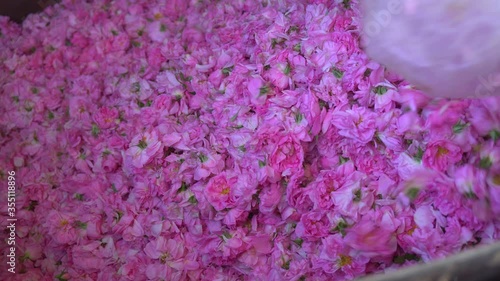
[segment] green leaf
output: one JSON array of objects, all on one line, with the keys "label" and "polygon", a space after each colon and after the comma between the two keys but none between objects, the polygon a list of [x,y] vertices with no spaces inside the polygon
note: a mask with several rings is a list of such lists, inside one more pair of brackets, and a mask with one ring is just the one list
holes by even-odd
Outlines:
[{"label": "green leaf", "polygon": [[341,165],[349,161],[351,159],[341,156],[339,156],[339,164]]},{"label": "green leaf", "polygon": [[193,196],[195,195],[191,196],[188,200],[189,203],[193,204],[197,204],[198,202],[195,196]]},{"label": "green leaf", "polygon": [[290,268],[290,260],[286,260],[288,261],[285,261],[281,267],[286,270],[289,270]]},{"label": "green leaf", "polygon": [[133,40],[131,43],[133,47],[141,47],[141,43],[137,41]]},{"label": "green leaf", "polygon": [[290,34],[290,33],[299,31],[299,27],[295,25],[294,25],[289,28],[287,33]]},{"label": "green leaf", "polygon": [[258,160],[259,166],[261,168],[266,166],[266,162],[264,161]]},{"label": "green leaf", "polygon": [[161,23],[160,26],[160,32],[165,32],[167,28],[165,24]]},{"label": "green leaf", "polygon": [[182,182],[181,186],[177,192],[178,193],[185,192],[188,188],[187,184],[184,182]]},{"label": "green leaf", "polygon": [[329,109],[329,106],[327,102],[323,100],[319,100],[318,102],[321,109],[325,108],[328,109]]},{"label": "green leaf", "polygon": [[414,200],[418,195],[420,191],[420,189],[416,187],[410,187],[405,193],[407,197],[411,200]]},{"label": "green leaf", "polygon": [[237,148],[242,152],[246,152],[246,149],[244,145],[240,146]]},{"label": "green leaf", "polygon": [[226,67],[222,69],[222,72],[224,76],[229,76],[229,74],[233,71],[234,67],[235,66],[228,66],[230,67]]},{"label": "green leaf", "polygon": [[301,123],[301,122],[303,119],[304,118],[303,114],[299,113],[301,112],[296,112],[295,114],[295,118],[294,118],[296,123],[298,124]]},{"label": "green leaf", "polygon": [[491,130],[489,133],[489,135],[493,141],[497,141],[500,137],[500,132],[496,130]]},{"label": "green leaf", "polygon": [[477,195],[474,192],[470,191],[465,193],[464,192],[464,196],[468,199],[471,199],[476,200],[478,199]]},{"label": "green leaf", "polygon": [[139,108],[143,108],[145,105],[142,101],[138,100],[136,101]]},{"label": "green leaf", "polygon": [[30,203],[27,209],[29,210],[27,211],[34,211],[37,205],[39,204],[38,201],[34,200],[30,200]]},{"label": "green leaf", "polygon": [[351,1],[349,0],[343,0],[342,3],[342,4],[345,9],[349,9],[351,4]]},{"label": "green leaf", "polygon": [[72,44],[70,40],[69,39],[65,39],[65,46],[69,46],[67,47],[72,46]]},{"label": "green leaf", "polygon": [[404,264],[406,262],[406,258],[405,260],[404,256],[394,256],[393,261],[393,263],[400,265]]},{"label": "green leaf", "polygon": [[84,195],[79,193],[76,193],[74,196],[75,199],[79,201],[83,201],[84,199]]},{"label": "green leaf", "polygon": [[269,91],[269,87],[265,86],[264,86],[260,88],[259,93],[259,97],[263,95],[266,95]]},{"label": "green leaf", "polygon": [[114,220],[118,223],[121,219],[123,217],[124,213],[119,210],[116,210],[115,213]]},{"label": "green leaf", "polygon": [[231,117],[230,120],[232,122],[233,122],[237,119],[238,115],[238,113],[237,113]]},{"label": "green leaf", "polygon": [[54,113],[53,112],[49,110],[48,113],[48,119],[50,120],[54,119]]},{"label": "green leaf", "polygon": [[192,80],[192,76],[187,76],[187,77],[182,73],[180,73],[179,76],[182,81],[187,82],[191,81]]},{"label": "green leaf", "polygon": [[492,166],[492,162],[490,158],[488,157],[484,157],[486,158],[481,158],[479,163],[479,167],[482,169],[488,169]]},{"label": "green leaf", "polygon": [[265,65],[264,67],[264,71],[265,69],[266,71],[272,68],[271,67],[270,65]]},{"label": "green leaf", "polygon": [[69,280],[63,277],[66,273],[64,270],[63,272],[62,272],[54,277],[59,280],[57,281],[67,281]]},{"label": "green leaf", "polygon": [[299,238],[292,241],[299,246],[300,247],[301,247],[304,241],[303,239]]},{"label": "green leaf", "polygon": [[422,160],[422,156],[423,158],[424,151],[419,147],[417,152],[414,156],[413,158],[418,162],[421,162]]},{"label": "green leaf", "polygon": [[87,156],[85,152],[82,152],[79,156],[80,159],[85,160]]},{"label": "green leaf", "polygon": [[208,157],[202,153],[200,153],[200,155],[198,157],[201,163],[203,163],[207,161],[208,161]]},{"label": "green leaf", "polygon": [[143,149],[147,148],[148,145],[146,141],[142,139],[141,139],[138,144],[137,146],[141,149]]},{"label": "green leaf", "polygon": [[131,92],[134,93],[139,93],[141,89],[141,87],[140,82],[134,82],[133,84],[132,82],[131,88]]},{"label": "green leaf", "polygon": [[412,254],[406,253],[404,256],[406,260],[420,261],[420,257],[415,254]]},{"label": "green leaf", "polygon": [[374,88],[374,90],[375,94],[379,95],[383,95],[384,94],[388,91],[387,87],[383,86],[378,86]]},{"label": "green leaf", "polygon": [[278,43],[278,40],[275,38],[274,37],[271,41],[271,45],[272,49],[274,49]]},{"label": "green leaf", "polygon": [[100,130],[98,126],[96,126],[98,125],[94,123],[93,125],[92,123],[92,127],[91,132],[93,137],[98,137],[98,136],[100,132]]},{"label": "green leaf", "polygon": [[293,50],[297,52],[300,52],[301,50],[301,43],[298,43],[294,45]]},{"label": "green leaf", "polygon": [[456,123],[453,127],[453,132],[456,134],[458,134],[462,132],[467,125],[468,124],[461,124],[460,120],[459,122]]},{"label": "green leaf", "polygon": [[420,261],[420,258],[415,254],[405,253],[404,255],[400,255],[396,256],[393,258],[393,262],[396,264],[403,264],[407,261]]},{"label": "green leaf", "polygon": [[38,88],[34,87],[33,88],[32,86],[31,91],[33,94],[38,94],[39,92]]},{"label": "green leaf", "polygon": [[87,227],[87,223],[86,223],[79,221],[75,221],[74,223],[74,227],[77,228],[79,228],[85,230]]},{"label": "green leaf", "polygon": [[362,192],[361,194],[361,189],[358,189],[353,193],[354,195],[353,201],[356,202],[360,202],[361,200]]},{"label": "green leaf", "polygon": [[333,67],[331,71],[337,79],[341,79],[343,77],[344,73],[342,71],[335,67]]},{"label": "green leaf", "polygon": [[119,34],[118,31],[114,30],[111,30],[112,35],[117,36]]},{"label": "green leaf", "polygon": [[344,236],[346,235],[346,231],[345,230],[348,226],[348,225],[346,221],[342,219],[338,222],[336,227],[332,230],[335,232],[338,232],[342,234],[342,236]]},{"label": "green leaf", "polygon": [[20,261],[23,262],[31,258],[30,257],[30,256],[28,252],[26,252],[20,257]]},{"label": "green leaf", "polygon": [[284,70],[284,74],[288,76],[291,72],[291,67],[289,63],[288,62]]}]

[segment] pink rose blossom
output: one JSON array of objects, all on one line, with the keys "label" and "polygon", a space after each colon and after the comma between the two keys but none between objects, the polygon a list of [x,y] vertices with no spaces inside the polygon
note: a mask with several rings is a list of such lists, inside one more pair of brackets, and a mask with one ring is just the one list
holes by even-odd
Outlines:
[{"label": "pink rose blossom", "polygon": [[297,226],[296,231],[297,236],[303,238],[312,240],[324,237],[328,234],[329,230],[330,224],[327,219],[322,213],[318,212],[310,212],[312,213],[302,215],[300,221]]},{"label": "pink rose blossom", "polygon": [[302,168],[303,156],[303,150],[299,143],[294,140],[292,136],[288,136],[284,136],[278,137],[277,141],[276,146],[273,150],[270,156],[269,164],[279,175],[284,176],[289,176],[298,171]]},{"label": "pink rose blossom", "polygon": [[423,155],[422,162],[428,167],[440,171],[445,171],[449,166],[456,163],[462,159],[462,152],[460,148],[456,145],[450,142],[442,140],[438,140],[440,141],[435,141],[428,144]]},{"label": "pink rose blossom", "polygon": [[351,139],[357,142],[363,143],[367,143],[372,139],[375,132],[375,117],[374,113],[369,112],[363,108],[352,108],[354,109],[349,109],[344,112],[336,112],[333,117],[332,120],[333,125],[339,129],[339,134],[343,136]]},{"label": "pink rose blossom", "polygon": [[125,155],[130,158],[131,163],[134,167],[141,168],[159,151],[162,145],[158,140],[157,133],[154,131],[150,133],[148,132],[135,136],[132,140],[128,150],[126,151]]},{"label": "pink rose blossom", "polygon": [[233,189],[236,182],[238,178],[232,177],[233,178],[228,178],[226,173],[222,173],[210,179],[205,188],[204,192],[207,199],[210,204],[217,210],[222,210],[226,208],[230,208],[235,204],[232,200],[232,193],[234,193]]}]

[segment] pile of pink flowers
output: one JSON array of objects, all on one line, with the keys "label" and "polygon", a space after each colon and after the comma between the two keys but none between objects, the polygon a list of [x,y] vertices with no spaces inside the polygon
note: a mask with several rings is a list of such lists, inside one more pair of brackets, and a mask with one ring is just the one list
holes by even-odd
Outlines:
[{"label": "pile of pink flowers", "polygon": [[[5,183],[9,169],[16,171],[17,197],[17,255],[16,280],[342,280],[446,257],[478,244],[487,244],[500,239],[500,99],[468,100],[431,99],[368,58],[359,46],[360,16],[356,0],[265,0],[65,1],[16,25],[0,17],[0,177]],[[7,225],[5,210],[2,206],[2,230]],[[2,270],[0,277],[13,278],[12,274]],[[7,206],[7,199],[2,194],[0,205]]]}]

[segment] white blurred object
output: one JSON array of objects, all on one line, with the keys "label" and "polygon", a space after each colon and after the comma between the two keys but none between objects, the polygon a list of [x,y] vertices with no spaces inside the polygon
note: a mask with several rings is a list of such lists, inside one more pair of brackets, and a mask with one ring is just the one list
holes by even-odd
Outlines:
[{"label": "white blurred object", "polygon": [[364,12],[362,39],[363,45],[368,55],[373,59],[384,65],[390,70],[404,77],[410,82],[432,97],[471,98],[500,95],[500,0],[363,0],[363,14]]}]

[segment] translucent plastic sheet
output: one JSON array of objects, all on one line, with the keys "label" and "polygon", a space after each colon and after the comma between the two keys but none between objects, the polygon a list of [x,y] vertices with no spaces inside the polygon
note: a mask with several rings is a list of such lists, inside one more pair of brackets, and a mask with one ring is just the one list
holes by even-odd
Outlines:
[{"label": "translucent plastic sheet", "polygon": [[500,94],[500,0],[368,0],[363,3],[364,18],[362,40],[367,53],[375,60],[385,65],[390,70],[401,75],[431,96],[461,98],[465,97],[476,98]]}]

